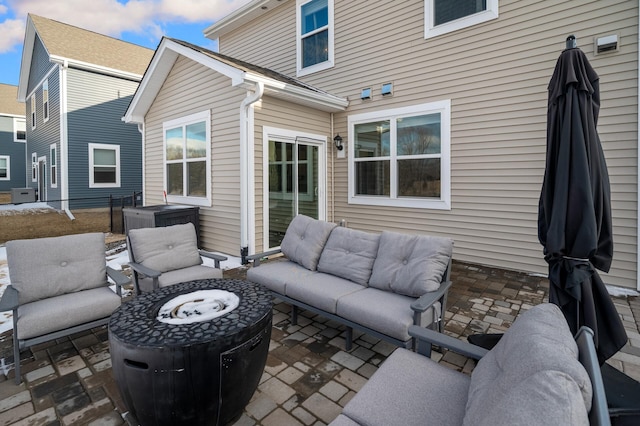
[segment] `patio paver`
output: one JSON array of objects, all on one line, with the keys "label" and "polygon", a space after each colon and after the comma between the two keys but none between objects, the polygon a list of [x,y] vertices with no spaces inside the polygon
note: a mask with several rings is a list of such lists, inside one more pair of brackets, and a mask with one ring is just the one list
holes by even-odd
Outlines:
[{"label": "patio paver", "polygon": [[[317,426],[330,422],[396,347],[355,331],[353,350],[344,351],[344,326],[307,312],[301,312],[298,326],[291,326],[288,319],[289,305],[278,302],[274,307],[274,325],[268,361],[259,386],[236,426],[298,425]],[[102,327],[37,346],[22,353],[24,380],[20,387],[13,384],[13,371],[6,377],[0,374],[0,424],[23,425],[64,425],[69,424],[126,425],[125,410],[112,374],[106,328]],[[444,332],[459,339],[478,332],[496,333],[505,331],[521,312],[547,300],[548,283],[546,278],[454,261]],[[609,363],[640,381],[640,297],[614,297],[615,304],[628,330],[629,342]],[[433,358],[448,367],[467,372],[472,370],[474,362],[456,354],[434,352]],[[0,336],[0,358],[4,357],[6,363],[12,363],[12,344],[10,331]],[[226,277],[243,278],[246,271],[241,268],[225,272]]]}]

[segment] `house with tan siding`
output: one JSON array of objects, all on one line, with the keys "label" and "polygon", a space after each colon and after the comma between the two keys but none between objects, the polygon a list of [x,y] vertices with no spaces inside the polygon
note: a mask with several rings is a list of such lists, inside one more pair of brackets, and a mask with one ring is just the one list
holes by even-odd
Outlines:
[{"label": "house with tan siding", "polygon": [[141,135],[136,127],[125,124],[121,119],[153,54],[153,50],[40,16],[29,14],[27,19],[18,90],[18,101],[26,103],[27,164],[28,170],[27,185],[35,189],[38,200],[68,212],[72,209],[108,206],[109,197],[130,196],[142,187]]},{"label": "house with tan siding", "polygon": [[163,40],[124,118],[143,127],[145,205],[164,203],[164,190],[170,203],[199,205],[204,248],[234,254],[259,252],[278,246],[289,220],[298,212],[370,232],[386,230],[453,237],[455,260],[544,274],[548,271],[537,236],[538,201],[545,166],[547,86],[567,36],[573,34],[600,76],[601,106],[598,127],[608,165],[611,182],[615,252],[611,272],[603,277],[608,284],[638,290],[638,2],[626,0],[574,1],[462,1],[454,10],[438,0],[391,2],[356,0],[254,0],[204,30],[206,37],[218,41],[219,54],[172,39]]}]

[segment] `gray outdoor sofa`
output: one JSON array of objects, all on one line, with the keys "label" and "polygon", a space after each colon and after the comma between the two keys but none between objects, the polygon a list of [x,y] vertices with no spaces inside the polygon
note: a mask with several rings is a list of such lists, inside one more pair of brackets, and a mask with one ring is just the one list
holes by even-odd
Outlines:
[{"label": "gray outdoor sofa", "polygon": [[[0,311],[13,310],[13,340],[16,384],[20,384],[20,350],[47,341],[107,324],[111,313],[121,304],[121,286],[130,282],[128,277],[106,265],[105,248],[105,237],[103,233],[88,233],[58,237],[8,241],[6,245],[10,284],[5,290],[0,301]],[[116,293],[110,289],[107,276],[116,284]]]},{"label": "gray outdoor sofa", "polygon": [[[247,279],[265,286],[278,298],[292,305],[292,323],[296,325],[298,307],[320,314],[347,326],[346,349],[350,350],[353,328],[403,347],[410,347],[414,343],[407,331],[411,325],[435,328],[442,331],[442,315],[446,308],[447,291],[451,284],[449,280],[453,241],[447,238],[386,232],[379,234],[369,233],[298,215],[291,222],[281,243],[281,249],[249,256],[254,266],[247,271]],[[287,259],[276,259],[261,265],[261,259],[282,252]]]},{"label": "gray outdoor sofa", "polygon": [[[491,351],[470,344],[443,334],[412,326],[410,331],[420,344],[418,353],[399,348],[388,358],[329,426],[383,426],[392,425],[415,426],[442,426],[475,425],[487,426],[550,425],[610,425],[604,388],[593,341],[593,331],[583,326],[574,340],[562,312],[554,304],[543,304],[532,308],[520,316]],[[431,343],[480,360],[470,376],[439,364],[428,358]]]}]

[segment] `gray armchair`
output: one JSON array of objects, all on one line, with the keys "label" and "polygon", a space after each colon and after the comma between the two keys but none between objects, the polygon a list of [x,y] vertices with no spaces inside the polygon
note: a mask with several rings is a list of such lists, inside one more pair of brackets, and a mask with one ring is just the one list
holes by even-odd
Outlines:
[{"label": "gray armchair", "polygon": [[[50,340],[106,324],[111,314],[121,304],[121,286],[130,282],[128,277],[106,265],[104,233],[90,233],[58,237],[9,241],[6,246],[10,283],[0,300],[0,311],[13,311],[13,341],[16,385],[21,382],[20,365],[20,350]],[[116,284],[116,293],[109,288],[108,275]]]},{"label": "gray armchair", "polygon": [[[133,273],[136,294],[187,281],[200,279],[221,278],[220,262],[226,260],[227,257],[198,250],[195,226],[191,223],[163,227],[130,229],[127,238],[127,244],[131,266]],[[203,265],[202,257],[214,259],[215,268]]]}]

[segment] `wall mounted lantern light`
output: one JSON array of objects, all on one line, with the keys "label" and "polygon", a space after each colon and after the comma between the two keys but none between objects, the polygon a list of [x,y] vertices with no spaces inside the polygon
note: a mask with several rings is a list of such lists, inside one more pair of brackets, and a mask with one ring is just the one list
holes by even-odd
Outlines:
[{"label": "wall mounted lantern light", "polygon": [[338,151],[342,151],[343,149],[342,141],[343,141],[342,137],[338,134],[333,138],[335,146]]}]

